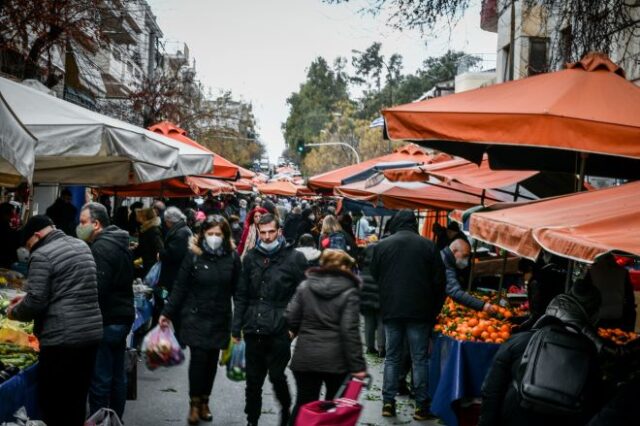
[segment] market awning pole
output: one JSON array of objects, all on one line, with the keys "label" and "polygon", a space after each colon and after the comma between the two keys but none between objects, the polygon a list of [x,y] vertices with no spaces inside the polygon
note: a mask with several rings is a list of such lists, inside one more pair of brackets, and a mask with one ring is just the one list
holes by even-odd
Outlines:
[{"label": "market awning pole", "polygon": [[470,270],[468,284],[468,291],[470,291],[472,287],[472,285],[474,278],[474,260],[476,257],[476,253],[478,246],[478,240],[474,239],[473,247],[470,258]]},{"label": "market awning pole", "polygon": [[502,290],[504,283],[504,278],[505,276],[507,263],[508,253],[505,249],[504,251],[502,269],[500,278],[498,291],[500,292]]},{"label": "market awning pole", "polygon": [[[486,189],[483,189],[482,192],[481,197],[480,204],[484,207],[486,191]],[[463,221],[464,223],[464,220]],[[464,225],[463,226],[464,228]]]}]

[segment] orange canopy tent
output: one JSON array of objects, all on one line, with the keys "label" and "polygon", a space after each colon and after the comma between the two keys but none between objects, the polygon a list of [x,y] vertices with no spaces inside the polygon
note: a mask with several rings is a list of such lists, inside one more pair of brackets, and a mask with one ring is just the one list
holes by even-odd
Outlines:
[{"label": "orange canopy tent", "polygon": [[495,85],[453,95],[397,106],[383,111],[388,137],[393,140],[412,140],[423,145],[463,157],[480,165],[484,152],[488,153],[491,169],[537,170],[576,173],[583,172],[588,175],[633,178],[640,178],[640,88],[624,78],[624,71],[602,54],[589,54],[579,62],[568,65],[568,69]]},{"label": "orange canopy tent", "polygon": [[170,179],[158,182],[153,182],[121,187],[102,188],[99,190],[102,194],[109,195],[115,195],[125,197],[151,197],[158,196],[174,198],[179,197],[203,196],[207,194],[216,195],[234,193],[234,187],[229,183],[225,181],[213,178],[190,176]]},{"label": "orange canopy tent", "polygon": [[409,162],[419,164],[427,164],[442,161],[451,160],[450,156],[441,154],[437,155],[430,155],[422,148],[414,144],[409,144],[397,149],[392,153],[324,173],[309,178],[308,183],[309,188],[316,190],[322,190],[330,192],[335,187],[342,185],[343,180],[374,167],[378,164],[382,163]]},{"label": "orange canopy tent", "polygon": [[393,169],[384,171],[385,177],[391,181],[416,181],[420,182],[427,181],[430,176],[434,176],[446,182],[458,182],[475,188],[486,189],[503,188],[523,181],[537,174],[539,172],[531,171],[518,171],[496,170],[490,169],[488,159],[485,157],[479,166],[464,159],[456,159],[449,161],[403,169]]},{"label": "orange canopy tent", "polygon": [[[438,182],[425,183],[419,182],[390,182],[381,175],[365,180],[334,188],[336,194],[354,200],[370,202],[375,205],[381,205],[386,208],[395,209],[407,208],[418,209],[440,209],[444,210],[465,209],[480,204],[483,197],[482,190],[453,182],[448,183]],[[484,196],[487,204],[505,201],[512,198],[488,189]]]},{"label": "orange canopy tent", "polygon": [[494,205],[486,211],[471,214],[470,230],[472,237],[500,247],[524,257],[535,260],[543,249],[563,257],[583,262],[593,262],[596,257],[607,252],[616,251],[640,256],[640,182],[633,182],[621,186],[530,202],[520,206],[506,205]]},{"label": "orange canopy tent", "polygon": [[[181,142],[204,150],[208,152],[212,152],[195,141],[186,136],[186,131],[167,121],[164,121],[149,127],[149,130],[164,135]],[[213,153],[214,155],[212,172],[206,175],[208,177],[222,179],[229,179],[233,180],[237,178],[240,168],[236,165],[218,154]]]},{"label": "orange canopy tent", "polygon": [[257,191],[265,195],[274,195],[294,197],[315,196],[316,194],[308,188],[303,186],[298,186],[288,181],[276,181],[263,184],[257,184]]},{"label": "orange canopy tent", "polygon": [[245,178],[241,178],[234,182],[232,182],[232,184],[236,191],[249,192],[253,191],[254,184],[252,180],[250,179]]},{"label": "orange canopy tent", "polygon": [[239,174],[240,178],[243,179],[251,179],[255,177],[256,177],[257,174],[254,172],[245,168],[238,166]]}]

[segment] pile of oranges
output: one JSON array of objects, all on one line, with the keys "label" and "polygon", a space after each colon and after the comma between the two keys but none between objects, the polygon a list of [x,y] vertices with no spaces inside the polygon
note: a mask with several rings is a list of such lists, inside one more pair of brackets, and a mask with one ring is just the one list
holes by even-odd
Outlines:
[{"label": "pile of oranges", "polygon": [[[503,307],[498,307],[496,312],[491,315],[485,312],[478,312],[458,304],[448,297],[440,314],[435,330],[455,339],[465,341],[492,343],[502,344],[511,336],[511,326],[508,322],[509,318],[513,317],[513,313],[510,309]],[[489,302],[488,296],[482,299]]]},{"label": "pile of oranges", "polygon": [[638,338],[638,333],[630,332],[626,332],[618,328],[612,329],[602,328],[598,328],[598,334],[603,338],[609,340],[619,345],[623,345],[632,340]]}]

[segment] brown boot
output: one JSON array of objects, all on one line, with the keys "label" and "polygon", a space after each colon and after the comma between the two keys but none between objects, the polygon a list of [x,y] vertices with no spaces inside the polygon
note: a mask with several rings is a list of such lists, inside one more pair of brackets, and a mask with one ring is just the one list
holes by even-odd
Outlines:
[{"label": "brown boot", "polygon": [[201,397],[191,397],[190,404],[190,410],[188,420],[189,425],[197,425],[200,419],[199,415],[201,402]]},{"label": "brown boot", "polygon": [[203,396],[200,401],[199,412],[199,416],[200,420],[208,422],[212,421],[212,414],[209,408],[209,396]]}]

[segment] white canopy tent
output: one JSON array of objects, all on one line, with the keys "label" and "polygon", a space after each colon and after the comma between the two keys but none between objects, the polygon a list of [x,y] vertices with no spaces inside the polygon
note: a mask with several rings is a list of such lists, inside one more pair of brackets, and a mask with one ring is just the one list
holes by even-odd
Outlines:
[{"label": "white canopy tent", "polygon": [[0,91],[17,117],[36,138],[34,182],[89,185],[93,186],[122,185],[155,181],[180,176],[210,173],[213,159],[212,154],[130,124],[97,113],[6,79],[0,77]]},{"label": "white canopy tent", "polygon": [[0,92],[0,186],[17,186],[23,178],[31,182],[33,175],[34,168],[36,139],[20,122],[6,102]]}]

